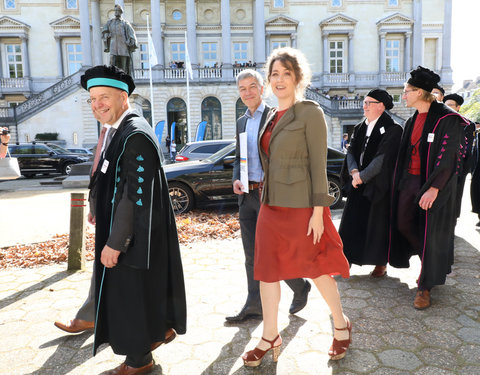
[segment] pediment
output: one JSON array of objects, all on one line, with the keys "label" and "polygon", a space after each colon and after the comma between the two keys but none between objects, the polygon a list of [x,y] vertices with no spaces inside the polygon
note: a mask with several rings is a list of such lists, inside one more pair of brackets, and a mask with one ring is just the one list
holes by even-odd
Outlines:
[{"label": "pediment", "polygon": [[74,17],[70,16],[66,16],[50,23],[50,25],[54,28],[80,28],[80,20]]},{"label": "pediment", "polygon": [[414,22],[414,20],[400,13],[395,13],[393,14],[388,16],[382,19],[377,22],[377,26],[381,26],[398,25],[412,25]]},{"label": "pediment", "polygon": [[22,29],[26,30],[30,29],[30,26],[20,21],[19,21],[7,16],[2,16],[4,17],[0,17],[0,29]]},{"label": "pediment", "polygon": [[292,18],[282,14],[271,18],[266,20],[265,23],[266,26],[292,26],[297,27],[299,23],[300,22]]},{"label": "pediment", "polygon": [[320,22],[320,27],[333,26],[355,26],[358,21],[355,19],[341,13],[339,13],[327,18]]}]

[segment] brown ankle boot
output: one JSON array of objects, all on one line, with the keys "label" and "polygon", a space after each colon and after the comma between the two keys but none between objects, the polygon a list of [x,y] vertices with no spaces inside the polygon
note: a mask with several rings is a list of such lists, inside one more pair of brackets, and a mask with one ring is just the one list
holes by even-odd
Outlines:
[{"label": "brown ankle boot", "polygon": [[430,293],[430,291],[426,290],[418,290],[416,294],[414,301],[414,308],[421,310],[428,308],[431,304]]}]

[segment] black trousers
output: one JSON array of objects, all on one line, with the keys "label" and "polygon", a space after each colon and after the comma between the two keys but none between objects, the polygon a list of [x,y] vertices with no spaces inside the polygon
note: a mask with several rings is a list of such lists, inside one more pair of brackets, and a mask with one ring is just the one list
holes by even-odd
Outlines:
[{"label": "black trousers", "polygon": [[145,354],[135,355],[127,355],[126,357],[125,364],[126,364],[131,367],[135,368],[139,368],[145,366],[150,363],[153,359],[151,351]]},{"label": "black trousers", "polygon": [[[254,279],[254,258],[255,240],[257,220],[260,208],[260,197],[259,190],[255,189],[243,194],[239,199],[239,217],[242,241],[245,255],[245,266],[247,278],[248,293],[246,305],[252,305],[261,306],[259,286],[259,281]],[[306,286],[306,280],[302,279],[294,279],[290,280],[285,280],[288,286],[296,293],[302,293]]]}]

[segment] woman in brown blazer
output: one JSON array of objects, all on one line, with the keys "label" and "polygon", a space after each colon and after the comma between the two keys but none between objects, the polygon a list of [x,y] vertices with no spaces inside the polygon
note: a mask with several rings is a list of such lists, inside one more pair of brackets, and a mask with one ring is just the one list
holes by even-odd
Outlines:
[{"label": "woman in brown blazer", "polygon": [[280,297],[280,280],[304,277],[311,277],[331,310],[335,329],[333,343],[329,351],[331,359],[336,360],[344,357],[351,341],[351,323],[343,312],[337,285],[332,275],[340,275],[345,278],[349,277],[349,266],[344,254],[341,240],[332,222],[329,207],[335,198],[329,195],[326,171],[327,141],[327,128],[323,112],[316,102],[303,100],[304,91],[310,82],[311,73],[304,55],[300,51],[287,47],[274,50],[266,63],[267,85],[278,99],[278,107],[271,111],[259,138],[259,148],[264,174],[264,184],[262,194],[262,203],[257,223],[255,251],[254,276],[260,283],[264,326],[262,338],[255,349],[245,353],[242,357],[246,366],[257,367],[267,352],[272,350],[274,362],[278,359],[282,339],[279,335],[277,320]]}]

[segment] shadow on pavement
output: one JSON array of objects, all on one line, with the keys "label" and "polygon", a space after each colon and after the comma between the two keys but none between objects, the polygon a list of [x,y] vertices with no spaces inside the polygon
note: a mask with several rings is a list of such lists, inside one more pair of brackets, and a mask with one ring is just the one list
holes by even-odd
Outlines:
[{"label": "shadow on pavement", "polygon": [[35,293],[69,276],[76,271],[63,271],[54,274],[54,275],[31,286],[25,289],[19,291],[15,293],[0,300],[0,310],[24,298],[26,298]]}]

